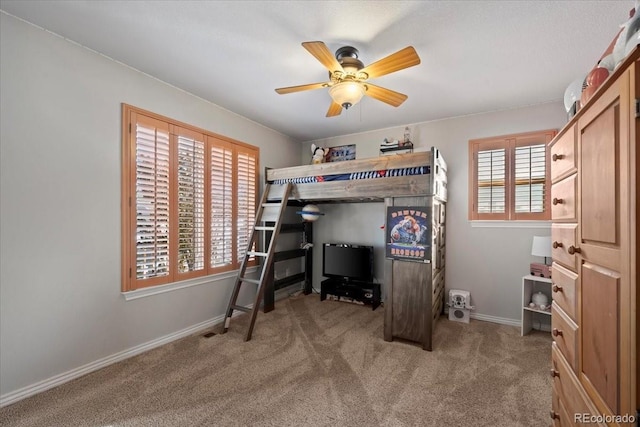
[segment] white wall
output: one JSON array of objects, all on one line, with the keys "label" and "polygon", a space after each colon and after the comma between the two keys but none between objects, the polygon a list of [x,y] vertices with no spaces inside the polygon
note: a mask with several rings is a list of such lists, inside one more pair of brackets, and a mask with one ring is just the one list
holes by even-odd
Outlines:
[{"label": "white wall", "polygon": [[[533,235],[550,235],[550,223],[507,224],[503,222],[483,223],[484,227],[473,226],[468,217],[468,141],[472,139],[546,129],[559,129],[567,122],[566,114],[561,102],[557,102],[513,110],[488,113],[409,125],[416,151],[425,151],[436,145],[448,163],[448,201],[446,215],[446,289],[470,290],[477,318],[518,325],[521,314],[521,278],[528,273],[529,263],[543,261],[530,255]],[[349,205],[322,205],[321,210],[328,213],[317,221],[314,233],[317,243],[331,239],[375,245],[376,277],[383,282],[382,265],[384,258],[384,236],[379,227],[384,223],[384,206],[381,202]],[[357,158],[378,157],[380,144],[385,137],[399,139],[403,137],[404,127],[399,127],[308,142],[302,150],[302,163],[310,162],[310,143],[325,147],[356,144]],[[314,286],[318,289],[321,278],[321,249],[314,252]]]},{"label": "white wall", "polygon": [[261,147],[261,166],[280,167],[300,164],[300,144],[276,132],[0,12],[0,182],[0,400],[26,387],[223,315],[233,281],[228,279],[125,302],[120,290],[120,189],[121,103],[126,103]]}]

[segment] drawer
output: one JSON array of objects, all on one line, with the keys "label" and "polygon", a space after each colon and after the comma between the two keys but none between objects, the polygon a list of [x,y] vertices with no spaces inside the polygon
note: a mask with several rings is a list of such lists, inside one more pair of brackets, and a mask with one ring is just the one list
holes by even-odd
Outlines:
[{"label": "drawer", "polygon": [[565,357],[566,360],[574,371],[577,369],[577,365],[576,361],[577,351],[576,339],[578,327],[557,305],[555,301],[552,304],[552,317],[551,321],[552,333],[553,338],[558,348]]},{"label": "drawer", "polygon": [[550,144],[550,157],[551,155],[550,169],[551,181],[554,183],[563,178],[577,171],[576,154],[576,126],[574,125]]},{"label": "drawer", "polygon": [[568,413],[565,405],[562,399],[560,399],[558,391],[558,387],[554,382],[552,390],[552,410],[550,416],[553,421],[553,427],[570,426],[575,425],[572,418]]},{"label": "drawer", "polygon": [[551,216],[553,221],[577,221],[576,206],[577,182],[577,175],[574,174],[552,185],[551,198]]},{"label": "drawer", "polygon": [[560,419],[560,405],[557,387],[554,383],[553,385],[552,390],[552,407],[550,415],[553,422],[553,427],[558,427],[562,425]]},{"label": "drawer", "polygon": [[552,256],[553,260],[576,272],[577,270],[577,257],[575,252],[576,240],[577,224],[553,224],[551,229],[552,245]]},{"label": "drawer", "polygon": [[[552,343],[552,367],[551,374],[553,377],[553,391],[558,397],[556,404],[561,403],[559,414],[562,426],[583,425],[574,421],[574,414],[598,414],[593,404],[588,398],[585,392],[579,383],[576,377],[558,349],[556,343]],[[562,412],[564,410],[569,417],[569,424],[564,423]],[[601,427],[605,424],[597,424]]]},{"label": "drawer", "polygon": [[552,298],[558,305],[572,320],[576,321],[576,292],[578,285],[579,276],[575,273],[563,267],[556,263],[553,263],[552,268]]}]

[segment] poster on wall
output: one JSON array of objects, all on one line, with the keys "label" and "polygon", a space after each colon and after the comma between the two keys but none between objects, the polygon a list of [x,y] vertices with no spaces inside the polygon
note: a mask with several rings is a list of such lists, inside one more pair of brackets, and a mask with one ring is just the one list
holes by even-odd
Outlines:
[{"label": "poster on wall", "polygon": [[425,262],[430,258],[430,236],[429,229],[430,219],[428,209],[424,207],[404,206],[387,206],[386,235],[386,257],[391,259],[406,260]]},{"label": "poster on wall", "polygon": [[347,145],[332,147],[329,148],[329,152],[327,155],[327,162],[334,162],[352,160],[356,159],[356,147],[355,143],[350,145]]}]

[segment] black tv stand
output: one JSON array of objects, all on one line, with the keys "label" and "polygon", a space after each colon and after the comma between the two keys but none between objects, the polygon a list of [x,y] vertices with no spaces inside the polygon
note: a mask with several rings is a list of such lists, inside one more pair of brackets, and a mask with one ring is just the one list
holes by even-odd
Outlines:
[{"label": "black tv stand", "polygon": [[381,303],[381,297],[380,284],[371,282],[349,281],[345,279],[337,278],[329,278],[321,282],[321,301],[325,300],[328,294],[338,298],[345,297],[371,306],[374,311]]}]

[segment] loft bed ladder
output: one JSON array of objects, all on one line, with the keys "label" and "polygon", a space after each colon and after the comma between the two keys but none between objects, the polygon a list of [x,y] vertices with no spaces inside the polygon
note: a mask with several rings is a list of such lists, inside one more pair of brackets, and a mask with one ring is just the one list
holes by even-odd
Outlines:
[{"label": "loft bed ladder", "polygon": [[[292,187],[291,183],[277,185],[266,183],[262,199],[259,204],[255,221],[244,257],[237,275],[230,300],[226,311],[223,329],[222,333],[227,333],[234,310],[250,313],[250,319],[244,341],[250,341],[257,314],[265,294],[265,283],[268,278],[268,273],[274,261],[275,243],[279,235],[283,216]],[[255,284],[257,287],[253,305],[249,307],[236,304],[243,283]],[[251,256],[261,257],[259,279],[252,279],[245,277],[248,261]],[[266,231],[269,236],[269,241],[265,243],[265,252],[254,251],[250,249],[257,244],[259,231]],[[269,202],[275,199],[279,200]]]}]

